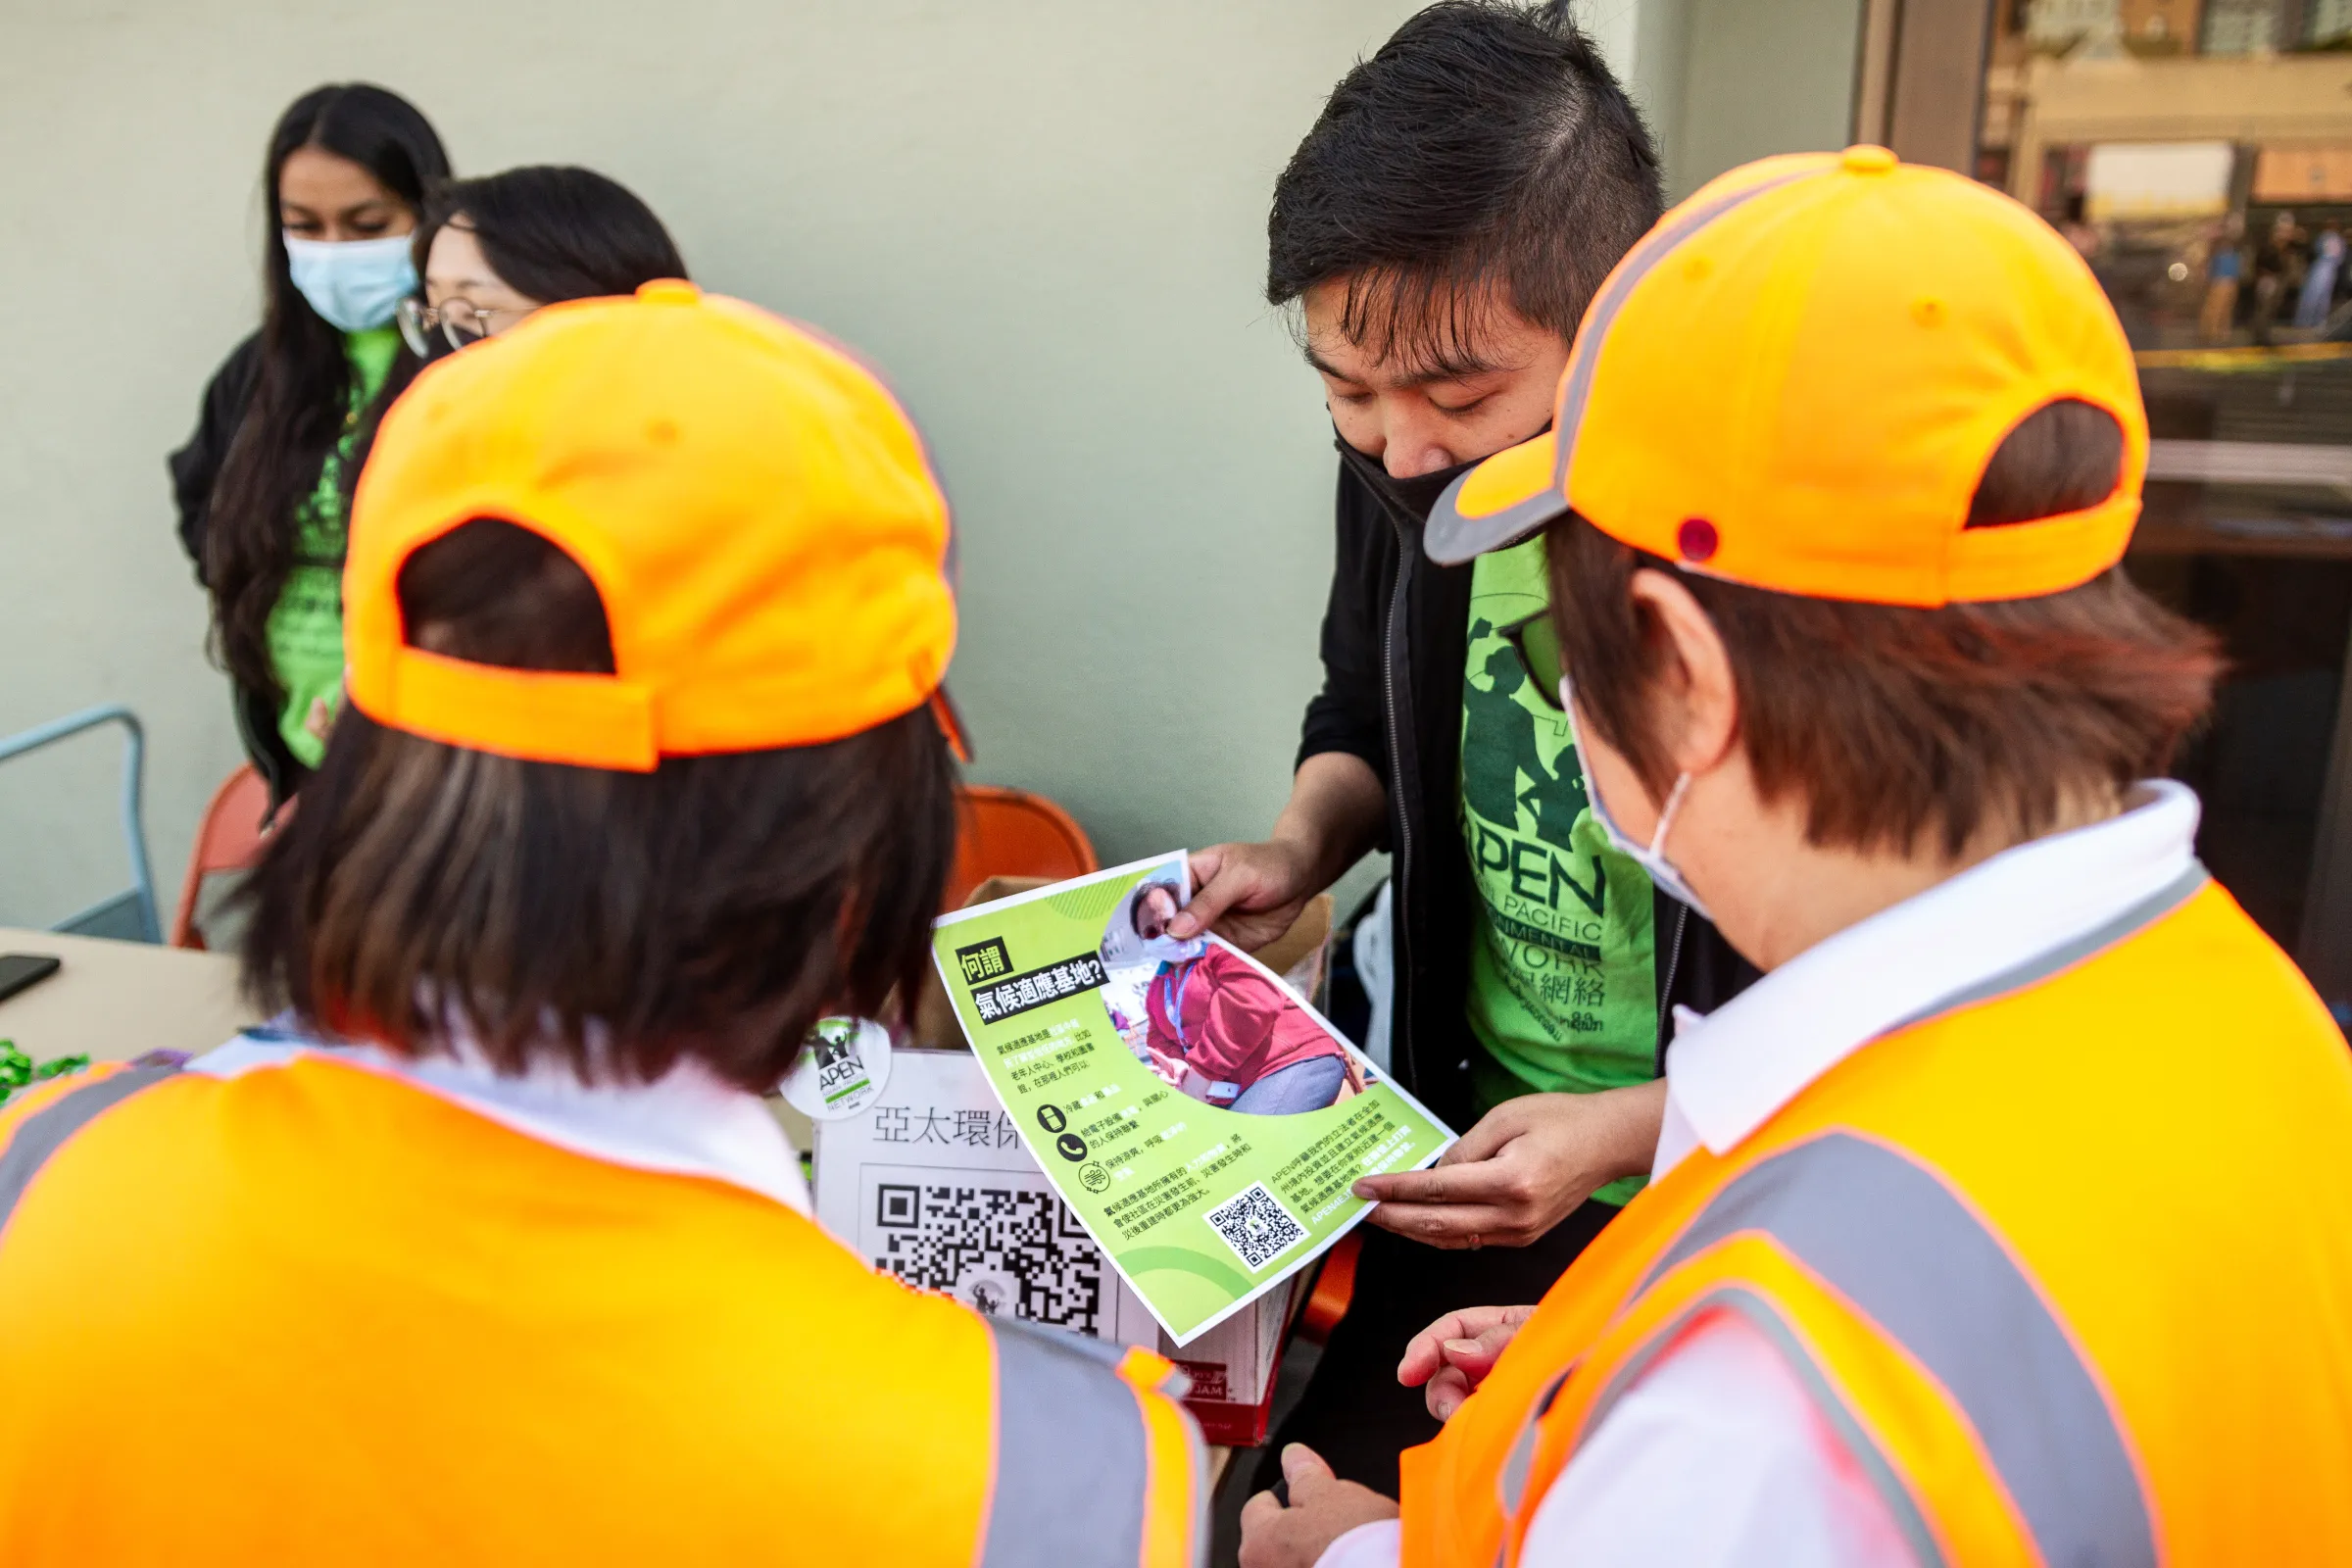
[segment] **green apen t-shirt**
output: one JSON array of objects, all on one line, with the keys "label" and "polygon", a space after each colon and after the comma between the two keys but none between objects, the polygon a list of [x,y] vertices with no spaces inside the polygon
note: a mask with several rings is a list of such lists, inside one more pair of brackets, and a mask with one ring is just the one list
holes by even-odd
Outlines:
[{"label": "green apen t-shirt", "polygon": [[266,644],[284,701],[278,718],[279,735],[292,755],[307,766],[318,766],[325,744],[308,725],[313,705],[323,701],[330,715],[340,704],[345,662],[342,624],[341,578],[347,536],[342,488],[342,472],[351,458],[363,414],[382,388],[400,345],[398,329],[389,325],[344,335],[345,352],[352,370],[351,396],[340,436],[325,458],[315,491],[297,511],[295,560],[266,627]]},{"label": "green apen t-shirt", "polygon": [[[1654,1077],[1657,1021],[1651,884],[1639,865],[1611,849],[1589,805],[1588,787],[1556,691],[1540,694],[1506,632],[1549,610],[1544,541],[1540,538],[1478,559],[1473,567],[1460,768],[1461,828],[1476,889],[1466,1016],[1481,1050],[1472,1060],[1479,1110],[1530,1092],[1590,1092],[1646,1082]],[[1644,1183],[1632,1176],[1598,1190],[1596,1200],[1622,1204]]]}]

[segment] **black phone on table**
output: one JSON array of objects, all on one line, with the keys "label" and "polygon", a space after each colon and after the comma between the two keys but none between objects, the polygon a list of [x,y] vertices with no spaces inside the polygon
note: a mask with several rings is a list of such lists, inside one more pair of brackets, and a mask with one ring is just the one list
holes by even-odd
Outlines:
[{"label": "black phone on table", "polygon": [[20,954],[0,955],[0,1001],[4,1001],[56,973],[61,966],[61,960],[54,956]]}]

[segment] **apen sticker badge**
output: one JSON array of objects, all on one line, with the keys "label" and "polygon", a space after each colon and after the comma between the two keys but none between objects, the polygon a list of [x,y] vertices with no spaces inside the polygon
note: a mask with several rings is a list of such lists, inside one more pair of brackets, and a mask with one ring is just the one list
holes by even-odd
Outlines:
[{"label": "apen sticker badge", "polygon": [[892,1052],[889,1031],[876,1021],[852,1017],[832,1017],[819,1020],[779,1089],[787,1103],[815,1121],[839,1120],[859,1113],[874,1101],[889,1081]]}]

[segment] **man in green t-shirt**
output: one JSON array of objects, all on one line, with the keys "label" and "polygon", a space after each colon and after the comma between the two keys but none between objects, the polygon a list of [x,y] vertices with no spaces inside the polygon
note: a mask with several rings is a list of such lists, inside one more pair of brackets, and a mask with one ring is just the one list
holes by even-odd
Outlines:
[{"label": "man in green t-shirt", "polygon": [[1540,543],[1454,567],[1425,558],[1422,535],[1432,502],[1468,464],[1530,438],[1547,424],[1576,323],[1605,273],[1659,214],[1658,166],[1637,113],[1560,5],[1444,4],[1421,13],[1342,81],[1277,185],[1270,221],[1269,301],[1298,308],[1306,359],[1322,378],[1339,444],[1338,551],[1322,640],[1325,686],[1309,707],[1291,800],[1265,842],[1216,845],[1194,856],[1197,894],[1174,934],[1212,924],[1245,948],[1267,942],[1368,850],[1388,849],[1394,880],[1392,1074],[1464,1136],[1437,1169],[1377,1180],[1351,1304],[1277,1443],[1304,1442],[1347,1477],[1393,1494],[1398,1450],[1435,1434],[1419,1391],[1398,1387],[1395,1369],[1409,1337],[1464,1303],[1537,1300],[1648,1171],[1663,1108],[1660,1020],[1674,1004],[1711,1009],[1738,980],[1737,964],[1705,923],[1652,890],[1637,865],[1603,849],[1544,659],[1549,646]]}]

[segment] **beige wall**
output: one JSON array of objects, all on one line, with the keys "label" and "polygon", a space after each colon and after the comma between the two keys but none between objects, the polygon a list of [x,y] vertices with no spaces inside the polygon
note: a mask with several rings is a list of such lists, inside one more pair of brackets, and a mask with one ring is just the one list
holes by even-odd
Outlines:
[{"label": "beige wall", "polygon": [[[367,76],[408,92],[439,125],[463,172],[533,161],[581,161],[626,180],[666,218],[703,281],[812,320],[867,351],[892,376],[933,438],[962,527],[965,631],[952,678],[979,741],[978,777],[1040,789],[1069,804],[1110,858],[1263,831],[1286,791],[1299,709],[1316,682],[1315,630],[1330,563],[1328,425],[1283,323],[1257,303],[1270,181],[1336,76],[1413,8],[1410,0],[1189,0],[1153,8],[1064,0],[678,0],[660,6],[412,0],[397,7],[324,6],[278,0],[116,0],[103,8],[0,0],[0,145],[9,148],[0,309],[0,733],[101,700],[129,702],[152,735],[148,822],[167,904],[204,798],[237,760],[221,679],[201,658],[206,610],[172,536],[163,456],[187,435],[206,375],[255,319],[259,152],[275,112],[317,81]],[[1754,151],[1838,141],[1851,64],[1850,0],[1587,0],[1588,18],[1652,102],[1680,184]],[[110,741],[83,741],[72,757],[0,768],[0,923],[52,921],[120,885]]]},{"label": "beige wall", "polygon": [[1849,141],[1862,0],[1577,0],[1576,13],[1616,68],[1661,143],[1670,200],[1678,200],[1720,172],[1770,153],[1839,148]]},{"label": "beige wall", "polygon": [[1690,0],[1689,50],[1679,134],[1669,138],[1671,171],[1676,194],[1685,194],[1728,169],[1769,153],[1841,148],[1849,140],[1861,5],[1849,0]]},{"label": "beige wall", "polygon": [[1692,0],[1576,0],[1575,14],[1593,36],[1658,139],[1667,173],[1670,201],[1684,192],[1673,179],[1675,156],[1683,128],[1690,44],[1689,24]]},{"label": "beige wall", "polygon": [[[202,801],[237,759],[221,679],[200,656],[206,610],[173,538],[163,458],[189,431],[205,377],[255,318],[259,154],[274,113],[318,80],[368,76],[407,92],[434,119],[464,172],[534,161],[581,161],[629,182],[665,217],[704,281],[817,322],[868,352],[895,380],[933,439],[962,526],[965,630],[952,678],[979,740],[979,777],[1036,787],[1069,803],[1110,857],[1263,830],[1286,791],[1298,712],[1316,678],[1315,631],[1330,555],[1328,424],[1283,325],[1258,301],[1270,181],[1337,75],[1411,9],[1403,0],[1189,0],[1177,5],[707,0],[553,6],[422,0],[383,7],[142,0],[62,8],[9,0],[0,12],[0,145],[9,148],[0,310],[0,733],[98,700],[131,703],[153,733],[148,822],[160,874],[174,882]],[[47,922],[121,884],[111,810],[112,742],[90,741],[71,759],[0,769],[0,921]]]}]

